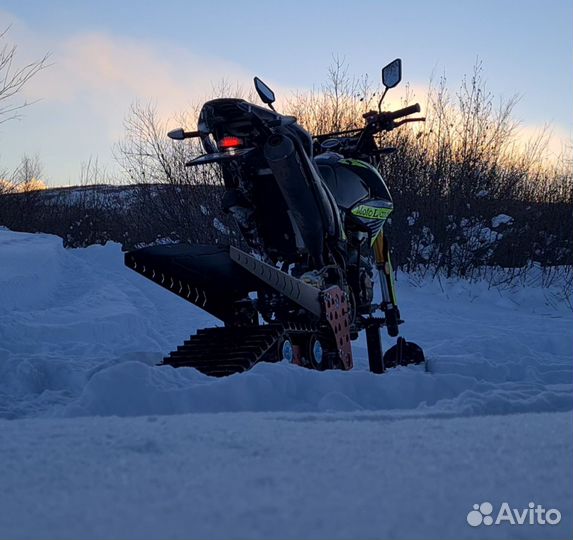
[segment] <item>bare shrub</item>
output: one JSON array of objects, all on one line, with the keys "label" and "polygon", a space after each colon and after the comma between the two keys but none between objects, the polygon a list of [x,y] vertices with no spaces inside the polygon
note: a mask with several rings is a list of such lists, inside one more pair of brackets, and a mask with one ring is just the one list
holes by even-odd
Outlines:
[{"label": "bare shrub", "polygon": [[345,59],[335,56],[328,70],[327,81],[318,88],[307,92],[297,92],[289,99],[285,99],[286,112],[296,117],[301,124],[313,134],[325,133],[360,128],[363,124],[362,115],[373,107],[380,92],[379,87],[373,85],[367,76],[357,78],[349,75],[349,69]]},{"label": "bare shrub", "polygon": [[[531,263],[538,263],[547,274],[546,285],[558,274],[563,279],[564,273],[552,273],[550,267],[573,264],[573,246],[570,232],[573,228],[573,181],[570,152],[557,163],[546,160],[547,131],[532,139],[525,147],[521,144],[513,111],[518,97],[498,102],[484,84],[482,66],[478,62],[470,77],[464,78],[457,93],[451,96],[445,76],[430,87],[424,113],[427,119],[425,125],[404,126],[382,137],[380,141],[385,146],[398,148],[398,153],[380,158],[379,167],[393,194],[395,207],[389,227],[397,265],[405,270],[476,278],[491,274],[490,269],[520,268],[508,275],[515,280],[518,273],[527,273]],[[318,91],[296,94],[289,103],[288,113],[295,115],[313,134],[362,126],[362,114],[376,103],[376,90],[364,79],[366,87],[363,92],[359,79],[351,77],[345,65],[336,60],[329,73],[329,81]],[[494,226],[496,216],[508,215],[511,221]]]},{"label": "bare shrub", "polygon": [[[167,131],[166,123],[159,119],[156,109],[152,105],[133,104],[125,120],[126,137],[116,146],[116,157],[136,191],[135,211],[140,233],[145,238],[166,239],[193,242],[229,242],[238,237],[233,225],[221,211],[220,201],[223,191],[223,182],[218,167],[214,165],[186,167],[188,161],[202,152],[198,140],[172,141],[166,137]],[[183,125],[189,125],[188,115],[180,118]]]}]

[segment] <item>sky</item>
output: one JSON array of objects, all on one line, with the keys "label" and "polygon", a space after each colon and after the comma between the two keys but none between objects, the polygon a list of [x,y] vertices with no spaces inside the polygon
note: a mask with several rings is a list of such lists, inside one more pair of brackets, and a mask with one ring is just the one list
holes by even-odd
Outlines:
[{"label": "sky", "polygon": [[113,175],[116,170],[112,147],[122,137],[124,119],[132,103],[154,101],[163,117],[170,118],[204,99],[218,82],[225,80],[248,85],[257,74],[281,96],[317,87],[324,82],[334,54],[344,58],[352,74],[378,79],[381,67],[398,56],[403,60],[403,80],[415,89],[425,89],[430,81],[445,73],[453,92],[479,59],[489,89],[498,98],[520,97],[514,112],[525,136],[535,133],[548,123],[553,133],[552,149],[558,150],[572,135],[572,89],[573,2],[569,0],[392,0],[291,0],[287,2],[245,0],[208,2],[195,0],[145,1],[0,0],[0,29],[11,26],[6,40],[18,46],[16,62],[19,66],[50,52],[51,66],[32,79],[20,97],[36,103],[24,109],[21,119],[0,124],[0,170],[16,167],[22,155],[38,155],[49,185],[72,185],[78,182],[82,163],[95,158]]}]

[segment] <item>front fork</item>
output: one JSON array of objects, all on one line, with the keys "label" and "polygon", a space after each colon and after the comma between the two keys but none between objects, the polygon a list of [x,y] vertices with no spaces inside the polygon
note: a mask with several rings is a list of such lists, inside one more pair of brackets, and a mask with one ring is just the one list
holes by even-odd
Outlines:
[{"label": "front fork", "polygon": [[381,231],[373,243],[373,247],[378,274],[381,288],[382,298],[381,308],[385,314],[386,324],[389,335],[393,337],[397,336],[399,332],[398,328],[399,320],[399,310],[397,305],[394,278],[389,249],[389,243]]}]

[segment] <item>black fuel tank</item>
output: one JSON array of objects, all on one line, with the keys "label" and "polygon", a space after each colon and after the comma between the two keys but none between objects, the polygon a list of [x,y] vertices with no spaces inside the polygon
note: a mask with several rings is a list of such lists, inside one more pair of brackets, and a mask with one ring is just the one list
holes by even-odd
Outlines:
[{"label": "black fuel tank", "polygon": [[335,153],[327,152],[316,157],[315,161],[324,180],[334,197],[339,207],[348,210],[361,201],[371,198],[381,199],[392,202],[392,198],[386,185],[378,171],[368,163],[353,159],[346,159]]}]

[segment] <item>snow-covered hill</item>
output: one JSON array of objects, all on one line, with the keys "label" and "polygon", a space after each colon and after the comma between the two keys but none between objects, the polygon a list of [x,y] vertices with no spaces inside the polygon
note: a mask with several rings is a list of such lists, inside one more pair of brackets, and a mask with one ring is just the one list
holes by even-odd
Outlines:
[{"label": "snow-covered hill", "polygon": [[[429,359],[429,373],[420,367],[399,368],[381,376],[368,373],[365,344],[361,339],[354,345],[357,367],[351,372],[314,372],[282,363],[257,365],[251,372],[213,380],[189,368],[155,367],[158,361],[197,328],[217,324],[207,314],[125,268],[119,246],[110,244],[79,250],[64,250],[58,237],[1,231],[0,236],[0,418],[0,524],[0,538],[215,537],[402,538],[565,537],[573,527],[573,427],[573,333],[571,309],[553,291],[532,286],[502,292],[459,281],[411,284],[404,275],[398,281],[405,336],[422,344]],[[561,510],[560,525],[499,525],[471,527],[465,519],[473,504],[486,501],[526,509],[529,502]]]}]

